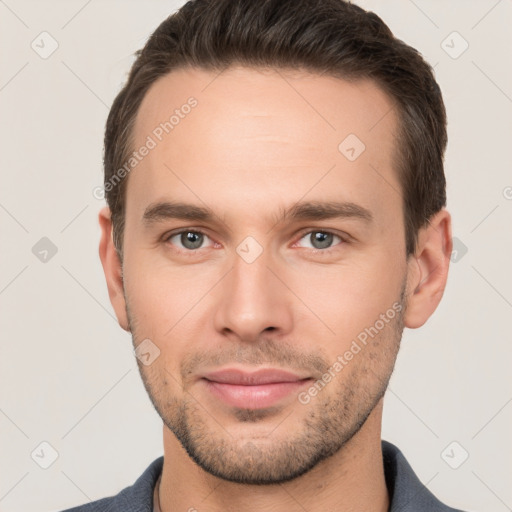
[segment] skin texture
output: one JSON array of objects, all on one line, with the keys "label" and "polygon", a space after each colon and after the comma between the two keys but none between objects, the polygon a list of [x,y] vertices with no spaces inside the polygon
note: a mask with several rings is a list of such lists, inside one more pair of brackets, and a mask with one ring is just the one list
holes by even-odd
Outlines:
[{"label": "skin texture", "polygon": [[[296,71],[232,67],[221,73],[195,69],[175,70],[155,83],[144,98],[134,128],[134,147],[140,147],[161,123],[192,96],[198,103],[129,173],[122,265],[113,244],[109,208],[100,212],[101,237],[100,252],[111,300],[121,327],[131,332],[135,346],[149,338],[161,353],[148,367],[138,361],[144,385],[164,424],[164,465],[159,495],[162,510],[288,510],[387,511],[389,500],[383,473],[380,441],[383,397],[398,351],[403,327],[416,328],[424,324],[437,307],[446,284],[451,248],[450,214],[443,208],[420,233],[416,254],[406,259],[401,189],[394,169],[397,119],[390,99],[371,81],[352,82]],[[305,404],[294,391],[266,409],[229,406],[211,393],[202,377],[207,371],[233,367],[251,372],[258,368],[283,368],[310,379],[300,391],[305,392],[331,368],[332,379]],[[281,212],[301,201],[355,203],[372,213],[371,223],[353,216],[318,220],[280,219]],[[209,208],[216,214],[210,220],[165,219],[143,221],[147,208],[162,201],[178,201]],[[385,315],[384,326],[337,371],[332,368],[365,330]],[[349,134],[356,134],[366,147],[358,158],[350,162],[337,148]],[[194,250],[175,232],[180,229],[201,230],[206,236],[191,236],[199,248]],[[263,252],[249,264],[240,249]],[[313,245],[316,232],[330,233],[322,246]],[[246,245],[248,235],[258,244]]]}]

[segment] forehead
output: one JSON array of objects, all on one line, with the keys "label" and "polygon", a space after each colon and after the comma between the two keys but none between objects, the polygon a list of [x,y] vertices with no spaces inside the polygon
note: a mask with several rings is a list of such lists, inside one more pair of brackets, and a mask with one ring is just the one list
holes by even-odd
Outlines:
[{"label": "forehead", "polygon": [[285,206],[286,200],[295,201],[305,194],[316,200],[358,199],[367,206],[384,208],[386,201],[396,201],[400,188],[394,168],[396,117],[391,100],[375,83],[366,80],[348,81],[328,76],[280,69],[260,69],[233,67],[220,72],[191,68],[176,70],[161,78],[151,86],[139,109],[134,128],[134,150],[148,144],[151,148],[130,175],[127,191],[127,208],[144,209],[149,203],[166,198],[206,202],[212,207],[225,208],[243,206],[248,215],[247,204],[253,204],[253,213],[272,204]]}]

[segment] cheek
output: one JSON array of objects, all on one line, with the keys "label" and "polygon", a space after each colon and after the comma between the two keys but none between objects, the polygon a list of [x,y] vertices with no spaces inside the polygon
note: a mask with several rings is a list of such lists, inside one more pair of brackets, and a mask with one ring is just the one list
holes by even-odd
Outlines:
[{"label": "cheek", "polygon": [[325,342],[331,339],[332,350],[339,350],[349,345],[358,334],[366,328],[371,326],[399,300],[403,275],[400,266],[393,264],[385,255],[385,251],[375,251],[375,256],[362,256],[354,263],[355,259],[342,265],[322,266],[309,266],[309,268],[295,269],[293,273],[287,272],[285,278],[298,297],[308,308],[297,303],[305,313],[301,320],[302,324],[296,326],[300,332],[311,332],[314,327],[318,333],[320,328],[325,334]]},{"label": "cheek", "polygon": [[[179,364],[192,349],[190,341],[204,339],[204,334],[197,329],[201,327],[194,319],[194,307],[209,288],[205,288],[205,283],[189,278],[181,272],[172,272],[168,269],[153,267],[151,271],[140,264],[133,273],[126,271],[125,288],[129,306],[130,319],[132,323],[132,334],[139,343],[147,338],[157,345],[160,352],[158,357],[150,366],[142,368],[149,382],[155,386],[153,393],[162,392],[166,388],[175,390],[181,380]],[[203,286],[204,290],[198,287]]]},{"label": "cheek", "polygon": [[176,337],[176,333],[180,333],[197,327],[193,321],[195,310],[202,300],[206,299],[209,291],[219,279],[220,268],[212,266],[178,266],[160,258],[147,257],[142,254],[136,255],[132,255],[131,260],[126,262],[124,271],[125,281],[125,288],[131,315],[136,321],[137,337],[143,336],[151,339],[160,340],[164,343],[169,339]]}]

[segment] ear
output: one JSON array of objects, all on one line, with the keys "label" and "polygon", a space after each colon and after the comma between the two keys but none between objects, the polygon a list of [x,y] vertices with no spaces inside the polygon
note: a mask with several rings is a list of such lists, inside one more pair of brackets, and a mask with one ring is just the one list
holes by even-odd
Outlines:
[{"label": "ear", "polygon": [[124,296],[124,286],[122,274],[122,267],[120,259],[113,242],[112,231],[111,213],[109,207],[103,207],[99,214],[99,222],[101,230],[101,238],[99,248],[99,253],[105,276],[110,300],[120,325],[125,331],[130,331],[126,308],[126,304]]},{"label": "ear", "polygon": [[417,328],[423,325],[433,313],[437,307],[443,295],[447,280],[452,247],[451,217],[448,211],[443,209],[433,216],[426,228],[421,228],[418,234],[418,242],[415,254],[410,256],[408,262],[407,295],[407,304],[404,316],[404,325],[409,328]]}]

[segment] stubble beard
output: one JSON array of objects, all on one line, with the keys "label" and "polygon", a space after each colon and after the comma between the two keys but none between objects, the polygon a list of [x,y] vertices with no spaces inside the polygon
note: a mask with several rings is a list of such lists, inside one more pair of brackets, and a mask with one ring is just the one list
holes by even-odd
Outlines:
[{"label": "stubble beard", "polygon": [[[221,479],[242,484],[260,485],[279,484],[295,479],[313,469],[317,464],[340,451],[360,430],[385,393],[394,367],[402,336],[404,307],[396,315],[327,386],[305,405],[296,400],[285,408],[253,409],[233,409],[230,423],[235,419],[251,428],[273,417],[274,430],[269,435],[237,438],[222,426],[223,418],[214,418],[187,390],[177,396],[168,385],[181,388],[167,370],[155,365],[145,366],[138,360],[139,370],[145,387],[153,405],[165,424],[181,444],[192,460],[205,471]],[[273,363],[289,360],[289,356],[282,353],[282,345],[272,339],[266,339],[245,359],[238,348],[236,362]],[[134,347],[139,339],[135,332],[136,320],[128,310]],[[293,416],[300,411],[292,432],[286,415]],[[405,285],[402,289],[399,303],[403,305]],[[333,364],[324,360],[325,369]],[[295,408],[288,413],[287,408]]]}]

